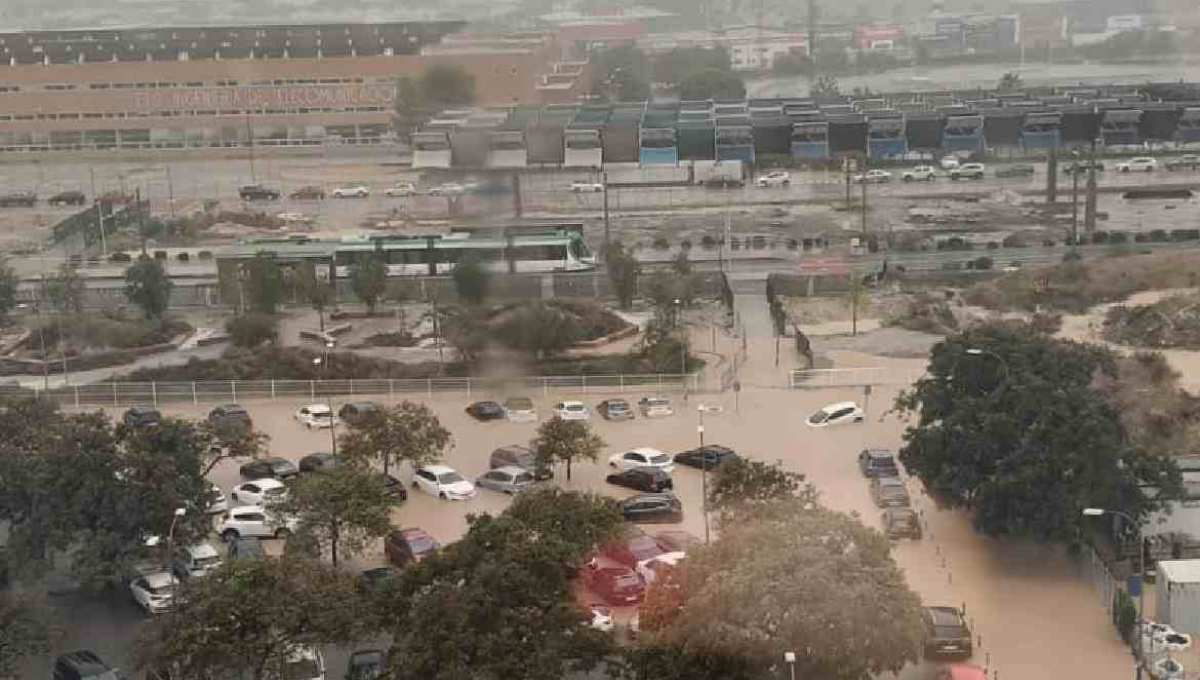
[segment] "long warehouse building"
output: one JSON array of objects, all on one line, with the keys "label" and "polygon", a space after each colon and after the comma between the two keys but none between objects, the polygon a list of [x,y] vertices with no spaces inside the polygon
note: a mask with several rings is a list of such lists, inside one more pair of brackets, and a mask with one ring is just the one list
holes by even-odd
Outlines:
[{"label": "long warehouse building", "polygon": [[552,36],[536,33],[481,36],[461,33],[465,21],[75,30],[0,33],[0,152],[109,148],[178,148],[259,145],[312,145],[330,142],[356,144],[378,143],[392,134],[396,80],[402,76],[418,77],[435,64],[459,65],[474,77],[480,105],[544,104],[578,100],[587,82],[586,64],[557,63],[559,50]]}]

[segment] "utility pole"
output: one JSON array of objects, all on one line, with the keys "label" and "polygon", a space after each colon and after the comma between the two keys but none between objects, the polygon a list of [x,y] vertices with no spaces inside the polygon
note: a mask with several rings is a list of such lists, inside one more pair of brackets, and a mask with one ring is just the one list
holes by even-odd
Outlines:
[{"label": "utility pole", "polygon": [[861,227],[863,242],[863,248],[867,247],[868,234],[867,219],[867,214],[868,206],[867,202],[868,184],[866,174],[869,166],[868,159],[868,155],[864,153],[861,171],[863,175],[862,188],[861,192],[862,196],[861,217]]},{"label": "utility pole", "polygon": [[609,197],[608,193],[609,189],[607,173],[603,172],[601,175],[604,230],[604,255],[607,257],[610,244],[610,224]]},{"label": "utility pole", "polygon": [[175,203],[173,191],[173,185],[170,165],[168,163],[165,167],[167,180],[169,204],[169,208],[172,218],[174,218],[176,214],[175,207]]},{"label": "utility pole", "polygon": [[251,176],[251,184],[257,184],[256,176],[254,152],[254,137],[249,110],[246,111],[245,118],[245,124],[248,136],[249,154],[249,161]]},{"label": "utility pole", "polygon": [[136,188],[135,205],[138,211],[139,227],[142,254],[144,257],[147,253],[146,234],[146,227],[145,220],[148,209],[148,204],[146,210],[143,210],[140,192],[140,187]]},{"label": "utility pole", "polygon": [[1086,195],[1084,217],[1084,232],[1090,235],[1094,232],[1096,223],[1097,201],[1096,162],[1095,158],[1096,152],[1097,140],[1092,140]]},{"label": "utility pole", "polygon": [[1072,214],[1071,241],[1073,250],[1077,249],[1079,243],[1078,230],[1078,183],[1079,185],[1078,150],[1072,152],[1074,160],[1074,168],[1072,172]]},{"label": "utility pole", "polygon": [[[1047,167],[1047,205],[1054,205],[1057,198],[1058,151],[1056,146],[1052,146],[1050,150]],[[1072,167],[1073,174],[1076,169]]]},{"label": "utility pole", "polygon": [[817,61],[817,14],[818,10],[816,0],[808,0],[807,7],[807,34],[806,45],[811,71],[811,77],[815,80],[818,66]]},{"label": "utility pole", "polygon": [[849,211],[852,203],[851,176],[853,163],[851,157],[843,158],[843,165],[846,196],[846,210]]}]

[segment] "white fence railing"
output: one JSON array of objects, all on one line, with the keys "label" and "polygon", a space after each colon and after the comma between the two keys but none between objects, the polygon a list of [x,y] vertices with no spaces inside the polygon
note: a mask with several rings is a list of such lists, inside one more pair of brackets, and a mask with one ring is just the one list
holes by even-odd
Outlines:
[{"label": "white fence railing", "polygon": [[889,385],[906,386],[912,384],[925,375],[925,371],[886,367],[865,367],[861,368],[827,369],[797,369],[788,372],[788,389],[814,389],[844,387],[860,387],[870,385]]},{"label": "white fence railing", "polygon": [[577,394],[602,393],[696,391],[700,386],[700,374],[647,374],[643,375],[618,375],[542,376],[494,378],[365,379],[317,380],[273,380],[181,382],[99,383],[75,386],[65,385],[45,389],[36,386],[0,385],[0,397],[37,396],[48,398],[68,406],[100,406],[157,405],[169,403],[210,403],[254,400],[368,396],[393,398],[416,395],[455,394],[490,396],[565,393]]}]

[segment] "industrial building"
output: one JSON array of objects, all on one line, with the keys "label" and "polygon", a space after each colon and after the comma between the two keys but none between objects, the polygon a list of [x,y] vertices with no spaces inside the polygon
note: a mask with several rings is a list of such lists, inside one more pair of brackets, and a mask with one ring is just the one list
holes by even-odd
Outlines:
[{"label": "industrial building", "polygon": [[766,99],[741,101],[643,102],[556,105],[499,112],[449,112],[416,137],[413,164],[416,168],[552,166],[598,168],[607,163],[672,164],[691,161],[738,160],[751,165],[764,156],[818,162],[841,156],[866,154],[877,160],[899,159],[911,152],[983,151],[998,148],[1025,149],[1037,154],[1056,147],[1089,146],[1094,142],[1111,147],[1132,147],[1147,143],[1200,144],[1200,91],[1197,86],[1174,83],[1165,85],[1115,86],[1104,88],[1060,88],[1020,93],[959,92],[893,95],[865,100]]},{"label": "industrial building", "polygon": [[477,100],[484,105],[542,104],[578,100],[586,83],[586,64],[558,64],[559,49],[553,37],[541,34],[478,36],[459,33],[464,21],[359,24],[73,30],[0,33],[0,152],[110,148],[183,148],[263,145],[371,144],[392,135],[396,78],[419,75],[434,64],[458,65],[475,77]]}]

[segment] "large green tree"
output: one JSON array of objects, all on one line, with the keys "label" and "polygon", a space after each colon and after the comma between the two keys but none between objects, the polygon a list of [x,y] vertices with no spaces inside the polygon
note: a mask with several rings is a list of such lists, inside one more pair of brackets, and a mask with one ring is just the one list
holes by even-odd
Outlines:
[{"label": "large green tree", "polygon": [[610,537],[621,519],[610,500],[597,496],[546,489],[519,494],[504,514],[472,516],[466,536],[417,564],[401,571],[378,603],[393,635],[391,676],[397,680],[458,680],[462,678],[521,678],[525,680],[560,680],[570,669],[591,667],[612,652],[611,637],[588,626],[573,600],[570,581],[583,557],[597,542]]},{"label": "large green tree", "polygon": [[243,301],[243,312],[246,308],[265,314],[274,314],[280,303],[283,291],[283,278],[277,261],[274,255],[264,252],[260,252],[243,265],[241,282]]},{"label": "large green tree", "polygon": [[[1103,347],[1053,339],[1025,325],[990,324],[952,336],[933,348],[926,376],[897,399],[898,410],[917,419],[906,431],[900,457],[907,469],[944,502],[970,510],[977,529],[992,535],[1025,535],[1069,541],[1077,537],[1083,507],[1117,508],[1140,518],[1180,492],[1180,474],[1169,457],[1173,453],[1134,435],[1110,396],[1098,386],[1120,380],[1118,357]],[[1196,406],[1156,425],[1159,430],[1193,426],[1198,418]],[[1147,485],[1157,488],[1153,499],[1144,491]]]},{"label": "large green tree", "polygon": [[480,305],[487,295],[490,283],[490,275],[478,258],[468,257],[457,264],[452,272],[452,278],[454,282],[456,291],[462,300],[471,305]]},{"label": "large green tree", "polygon": [[42,286],[44,295],[48,300],[53,308],[60,313],[68,313],[81,314],[83,310],[83,304],[85,292],[85,281],[77,266],[65,261],[55,273],[48,276],[44,276]]},{"label": "large green tree", "polygon": [[[756,678],[780,663],[785,652],[796,652],[796,677],[855,680],[901,670],[905,665],[919,661],[924,629],[919,598],[908,587],[903,574],[890,555],[890,542],[879,532],[846,515],[791,499],[750,520],[724,526],[719,538],[704,549],[694,551],[673,571],[682,573],[682,579],[666,579],[681,587],[680,610],[657,631],[651,646],[684,651],[700,660],[720,661],[729,675],[699,677]],[[656,579],[650,588],[667,587]]]},{"label": "large green tree", "polygon": [[291,677],[282,667],[287,658],[303,648],[327,644],[347,644],[368,635],[377,625],[359,591],[354,576],[316,560],[286,558],[278,559],[233,561],[214,573],[188,583],[188,597],[180,599],[171,612],[160,617],[142,633],[137,648],[140,666],[176,669],[181,678],[238,677],[262,680]]},{"label": "large green tree", "polygon": [[314,536],[320,545],[328,550],[333,566],[337,566],[340,558],[360,554],[371,540],[382,538],[391,530],[390,518],[392,510],[400,501],[386,486],[380,474],[362,465],[344,464],[319,473],[303,476],[291,486],[288,496],[278,503],[279,511],[298,520],[298,531]]},{"label": "large green tree", "polygon": [[684,80],[687,75],[699,69],[714,69],[728,71],[731,66],[729,51],[720,47],[711,49],[699,47],[691,48],[676,48],[654,58],[653,69],[655,82],[677,84]]},{"label": "large green tree", "polygon": [[376,308],[386,289],[387,281],[387,267],[382,258],[376,254],[371,254],[354,262],[350,269],[350,281],[351,287],[356,296],[367,306],[369,313],[374,314]]},{"label": "large green tree", "polygon": [[439,108],[468,105],[474,103],[476,96],[476,84],[474,76],[460,66],[448,64],[438,64],[430,67],[419,77],[418,85],[422,99],[428,105]]},{"label": "large green tree", "polygon": [[21,676],[19,665],[24,658],[49,652],[50,625],[47,617],[48,605],[35,599],[28,595],[16,593],[10,590],[0,589],[0,678],[17,680]]},{"label": "large green tree", "polygon": [[576,420],[565,420],[556,415],[539,427],[537,436],[534,442],[534,452],[539,464],[547,467],[566,462],[568,482],[571,478],[572,465],[575,461],[582,460],[596,461],[606,443],[591,430],[590,426],[586,421]]},{"label": "large green tree", "polygon": [[15,272],[6,259],[0,257],[0,323],[7,321],[9,315],[16,306],[19,280]]},{"label": "large green tree", "polygon": [[583,338],[583,331],[573,314],[559,306],[537,301],[520,306],[509,314],[499,325],[497,332],[499,339],[511,348],[526,352],[539,359],[558,355]]},{"label": "large green tree", "polygon": [[406,462],[416,467],[439,460],[452,444],[451,434],[427,405],[405,400],[393,406],[371,410],[353,423],[348,431],[339,437],[339,449],[343,457],[352,460],[381,462],[386,475],[392,465],[400,465]]},{"label": "large green tree", "polygon": [[125,275],[126,282],[125,295],[131,302],[141,308],[148,319],[161,319],[169,306],[170,296],[174,284],[159,261],[148,259],[136,262],[127,269]]},{"label": "large green tree", "polygon": [[679,84],[679,97],[684,100],[741,99],[745,97],[746,89],[743,79],[727,69],[708,67],[690,71]]},{"label": "large green tree", "polygon": [[772,463],[743,458],[725,460],[716,470],[716,474],[709,483],[709,507],[725,522],[736,522],[738,517],[761,512],[780,506],[781,501],[798,501],[802,504],[816,505],[819,497],[817,490],[811,483],[806,483],[804,475],[783,469],[780,462]]},{"label": "large green tree", "polygon": [[636,256],[619,241],[613,241],[604,252],[605,262],[608,275],[621,308],[627,310],[631,308],[633,300],[637,293],[638,281],[641,271],[641,266]]},{"label": "large green tree", "polygon": [[592,79],[591,94],[613,101],[641,101],[650,98],[651,93],[649,64],[644,54],[633,45],[627,45],[614,48],[593,50],[590,55]]}]

